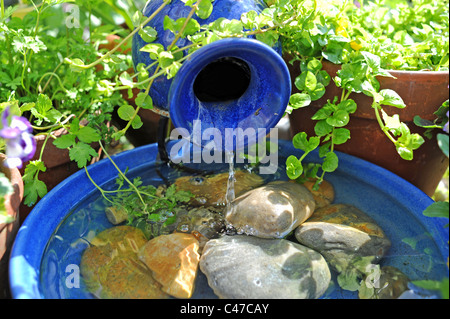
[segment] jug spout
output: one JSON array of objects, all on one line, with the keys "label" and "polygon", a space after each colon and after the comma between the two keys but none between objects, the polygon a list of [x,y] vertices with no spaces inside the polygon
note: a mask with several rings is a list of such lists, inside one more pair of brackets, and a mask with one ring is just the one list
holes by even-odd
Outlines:
[{"label": "jug spout", "polygon": [[172,82],[168,95],[169,113],[174,126],[182,130],[182,135],[188,135],[191,141],[202,146],[209,145],[213,142],[215,148],[223,150],[234,150],[242,148],[248,144],[252,144],[268,134],[269,129],[274,127],[284,114],[291,92],[291,85],[289,72],[285,63],[279,54],[270,47],[263,43],[253,39],[243,38],[230,38],[216,41],[203,47],[194,53],[191,59],[185,61]]},{"label": "jug spout", "polygon": [[[184,61],[176,76],[170,79],[161,76],[152,83],[149,93],[152,98],[154,107],[158,114],[171,118],[172,122],[184,138],[203,147],[208,145],[220,150],[235,150],[250,144],[260,136],[265,136],[270,128],[274,127],[283,115],[290,98],[291,86],[289,71],[281,56],[281,46],[279,42],[275,43],[273,48],[254,39],[248,38],[226,38],[208,44],[200,48]],[[165,48],[169,47],[174,39],[174,34],[164,28],[164,21],[167,16],[174,20],[188,16],[191,9],[182,1],[172,1],[156,14],[164,0],[149,0],[143,11],[145,16],[155,15],[147,26],[152,27],[158,35],[154,43],[160,44]],[[251,11],[261,13],[266,6],[262,0],[214,0],[212,13],[207,19],[191,16],[201,25],[207,25],[221,18],[240,20],[242,14]],[[133,38],[132,52],[134,65],[143,64],[149,66],[154,62],[148,52],[140,51],[147,43],[137,32]],[[177,47],[181,48],[191,43],[188,38],[179,38],[176,42]]]}]

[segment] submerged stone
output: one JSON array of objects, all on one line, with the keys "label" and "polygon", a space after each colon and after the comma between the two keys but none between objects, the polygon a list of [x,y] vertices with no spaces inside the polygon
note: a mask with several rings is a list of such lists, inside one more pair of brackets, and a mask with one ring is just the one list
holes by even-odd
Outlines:
[{"label": "submerged stone", "polygon": [[89,291],[97,297],[106,299],[131,298],[138,299],[145,298],[154,299],[169,298],[167,294],[161,291],[161,285],[153,279],[150,272],[144,264],[138,259],[137,254],[140,248],[146,244],[147,240],[142,231],[134,227],[128,226],[118,226],[106,230],[100,233],[91,241],[91,245],[84,251],[81,259],[80,268],[82,277]]},{"label": "submerged stone", "polygon": [[[209,176],[185,176],[177,178],[174,183],[178,191],[182,190],[191,192],[194,196],[189,203],[190,205],[197,206],[217,206],[221,207],[226,205],[226,195],[229,173],[227,172]],[[250,190],[263,184],[263,178],[256,174],[241,170],[235,170],[235,194],[238,196]]]},{"label": "submerged stone", "polygon": [[317,210],[309,219],[295,230],[295,237],[300,243],[317,251],[322,254],[330,265],[341,273],[352,267],[362,268],[361,261],[368,265],[379,262],[390,247],[391,243],[382,230],[370,217],[358,209],[352,206],[344,204],[335,204]]},{"label": "submerged stone", "polygon": [[108,221],[114,225],[118,225],[128,219],[128,215],[125,209],[121,207],[109,206],[111,207],[106,207],[105,212]]},{"label": "submerged stone", "polygon": [[332,185],[332,184],[325,180],[324,180],[320,183],[319,188],[318,190],[314,190],[313,188],[315,184],[315,180],[311,179],[302,184],[312,193],[312,194],[316,204],[316,209],[319,208],[325,207],[329,205],[333,202],[335,195],[334,189]]},{"label": "submerged stone", "polygon": [[326,260],[318,253],[313,250],[299,244],[283,239],[265,239],[252,236],[237,235],[235,236],[226,236],[208,241],[205,247],[200,260],[200,269],[206,276],[210,286],[218,297],[223,298],[261,299],[268,298],[299,299],[318,298],[327,290],[331,276]]},{"label": "submerged stone", "polygon": [[199,244],[196,238],[192,234],[178,233],[171,233],[173,234],[159,236],[147,242],[139,251],[139,257],[151,271],[154,279],[162,285],[162,290],[172,296],[179,298],[190,298],[194,290],[194,284],[197,272],[198,264],[200,257],[198,253]]},{"label": "submerged stone", "polygon": [[230,208],[226,213],[226,220],[239,231],[241,231],[247,234],[264,238],[282,238],[310,217],[315,208],[315,203],[312,195],[304,186],[294,182],[275,181],[254,189],[240,196],[233,201]]},{"label": "submerged stone", "polygon": [[225,230],[225,220],[222,213],[222,209],[213,207],[196,207],[187,211],[177,214],[176,228],[177,232],[181,232],[193,234],[199,242],[200,248],[199,253],[201,252],[206,242],[210,239],[219,237]]}]

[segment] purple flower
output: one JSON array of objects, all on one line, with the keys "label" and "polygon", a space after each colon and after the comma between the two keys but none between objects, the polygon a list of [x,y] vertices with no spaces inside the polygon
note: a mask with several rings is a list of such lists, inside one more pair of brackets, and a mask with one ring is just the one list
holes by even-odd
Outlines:
[{"label": "purple flower", "polygon": [[353,2],[354,4],[357,8],[361,8],[361,5],[359,1],[358,0],[354,0]]},{"label": "purple flower", "polygon": [[[449,133],[449,121],[447,121],[443,128],[444,131],[448,133]],[[449,111],[447,111],[446,116],[447,114],[447,118],[449,118]]]},{"label": "purple flower", "polygon": [[9,108],[6,108],[2,115],[2,123],[3,127],[0,131],[0,137],[6,140],[6,152],[7,159],[4,163],[4,165],[10,168],[16,167],[21,168],[23,162],[27,162],[33,157],[36,150],[36,142],[33,137],[32,132],[32,127],[26,118],[13,115],[8,122],[9,114]]}]

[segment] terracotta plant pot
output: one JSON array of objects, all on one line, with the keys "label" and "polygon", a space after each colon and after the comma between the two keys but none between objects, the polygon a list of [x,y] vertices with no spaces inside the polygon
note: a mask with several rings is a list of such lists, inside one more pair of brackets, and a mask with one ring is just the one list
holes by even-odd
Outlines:
[{"label": "terracotta plant pot", "polygon": [[[412,161],[403,160],[397,153],[394,145],[381,130],[378,124],[372,106],[372,98],[362,94],[351,93],[349,98],[354,99],[358,106],[357,111],[352,115],[349,124],[345,127],[351,131],[351,139],[344,144],[335,146],[336,150],[362,158],[389,170],[410,182],[430,196],[432,196],[439,182],[448,166],[448,159],[439,148],[435,136],[431,139],[425,138],[425,142],[419,149],[414,151],[414,157]],[[412,122],[415,115],[431,121],[435,119],[434,113],[442,103],[449,98],[449,73],[445,71],[439,72],[409,71],[388,71],[396,78],[378,77],[380,84],[380,89],[391,89],[395,91],[401,96],[407,107],[402,109],[389,106],[383,107],[388,115],[399,114],[401,121],[405,122],[413,133],[418,133],[423,136],[424,129],[418,127]],[[341,96],[341,90],[331,81],[324,96],[307,107],[293,111],[290,116],[291,130],[292,135],[304,130],[310,136],[314,134],[314,126],[316,122],[311,120],[316,111],[329,100],[333,100],[335,96]],[[293,94],[297,92],[294,83],[296,77],[299,73],[300,67],[298,61],[293,65],[289,64],[290,58],[286,56],[285,60],[290,70],[293,90]],[[323,67],[331,77],[335,76],[340,67],[325,60]]]},{"label": "terracotta plant pot", "polygon": [[14,218],[14,222],[7,224],[0,224],[0,299],[10,298],[8,274],[8,266],[10,251],[19,227],[19,207],[22,200],[24,188],[21,174],[17,168],[11,169],[6,168],[3,164],[6,157],[4,154],[0,154],[0,169],[12,183],[14,193],[5,196],[5,205],[8,215]]}]

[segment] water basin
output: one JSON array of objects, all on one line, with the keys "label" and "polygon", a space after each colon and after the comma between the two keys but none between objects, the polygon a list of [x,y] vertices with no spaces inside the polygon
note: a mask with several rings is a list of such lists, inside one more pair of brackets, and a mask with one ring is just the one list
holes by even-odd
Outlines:
[{"label": "water basin", "polygon": [[[83,251],[88,247],[89,240],[102,231],[113,226],[106,218],[104,212],[104,203],[99,192],[91,182],[84,171],[80,171],[62,182],[37,204],[20,229],[16,238],[10,260],[10,284],[13,298],[95,298],[86,288],[79,276],[79,265]],[[448,256],[448,228],[444,227],[446,219],[424,217],[421,212],[433,202],[427,195],[406,181],[384,169],[360,159],[338,152],[339,168],[333,173],[326,175],[326,179],[335,187],[335,203],[344,203],[353,205],[370,215],[385,232],[393,244],[381,264],[397,267],[412,280],[432,279],[440,280],[448,276],[447,260]],[[157,161],[158,149],[156,143],[121,153],[113,157],[115,161],[122,170],[129,168],[127,175],[131,178],[141,176],[144,183],[158,185],[163,183],[165,178],[172,180],[176,177],[187,174],[176,171]],[[90,177],[104,188],[113,187],[117,173],[109,160],[105,159],[89,167]],[[301,151],[294,148],[289,141],[279,141],[278,171],[274,174],[263,176],[266,181],[277,180],[287,180],[284,163],[287,157],[292,154],[300,156]],[[217,298],[209,287],[205,276],[199,271],[193,298]],[[322,298],[343,299],[357,298],[357,293],[340,289],[333,281],[329,288]],[[190,167],[223,172],[228,171],[229,164],[214,164],[191,163]],[[317,152],[308,155],[307,160],[313,162],[320,162]],[[244,164],[235,164],[238,168]]]}]

